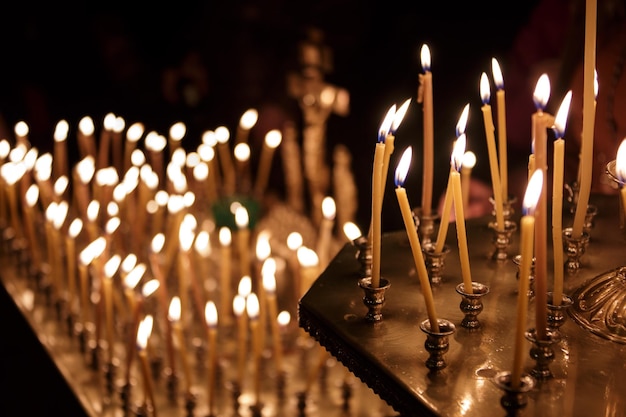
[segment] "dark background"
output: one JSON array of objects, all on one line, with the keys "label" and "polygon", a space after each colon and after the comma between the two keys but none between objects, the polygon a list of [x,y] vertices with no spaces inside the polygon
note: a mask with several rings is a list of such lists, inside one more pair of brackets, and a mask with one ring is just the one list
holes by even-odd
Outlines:
[{"label": "dark background", "polygon": [[[344,117],[332,115],[328,124],[328,149],[340,142],[348,145],[353,155],[353,168],[359,189],[359,226],[369,224],[371,166],[378,127],[389,106],[411,97],[414,101],[396,136],[396,151],[412,144],[416,153],[421,149],[421,107],[415,103],[420,65],[419,50],[425,42],[431,49],[434,92],[437,173],[435,199],[444,188],[456,122],[466,102],[472,106],[468,128],[468,148],[480,155],[486,155],[479,94],[479,77],[484,70],[491,77],[491,57],[498,57],[506,77],[509,53],[518,32],[526,23],[536,1],[520,1],[497,5],[481,2],[395,2],[344,0],[340,1],[267,1],[193,1],[136,3],[111,1],[77,4],[20,2],[0,8],[0,53],[0,112],[9,136],[16,121],[25,119],[31,128],[31,142],[43,151],[52,150],[52,133],[57,120],[67,119],[74,131],[81,116],[90,115],[97,124],[108,111],[124,117],[128,124],[142,120],[148,129],[166,134],[169,126],[180,119],[189,126],[184,146],[194,150],[203,131],[225,124],[233,132],[241,114],[251,106],[260,110],[260,119],[252,134],[259,138],[286,119],[299,119],[297,104],[286,92],[286,74],[298,69],[298,45],[312,27],[323,30],[325,43],[332,49],[334,65],[326,80],[350,92],[350,114]],[[0,416],[51,415],[81,415],[55,368],[45,359],[33,334],[15,309],[4,290],[0,294],[2,332],[0,339]],[[392,192],[385,196],[383,231],[389,231],[403,226]],[[413,206],[420,203],[421,169],[416,161],[405,184]],[[185,101],[181,92],[191,84],[200,95],[197,101]],[[484,156],[475,170],[478,177],[488,178],[488,162]],[[272,184],[282,184],[281,171],[273,169]],[[202,81],[181,74],[188,68]],[[400,155],[397,151],[389,167],[392,171]],[[528,106],[532,105],[532,90],[528,89]]]}]

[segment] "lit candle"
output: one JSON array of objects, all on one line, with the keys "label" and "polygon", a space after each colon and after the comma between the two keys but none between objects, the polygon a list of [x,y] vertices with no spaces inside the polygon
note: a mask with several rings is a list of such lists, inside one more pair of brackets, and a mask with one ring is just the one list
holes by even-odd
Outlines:
[{"label": "lit candle", "polygon": [[235,191],[235,186],[236,182],[234,164],[232,159],[228,142],[230,137],[230,133],[226,127],[220,126],[215,129],[215,138],[217,142],[218,153],[220,160],[223,175],[224,189],[224,193],[227,195],[232,195]]},{"label": "lit candle", "polygon": [[248,143],[238,143],[234,146],[233,153],[236,163],[236,176],[238,184],[237,187],[237,192],[240,194],[249,194],[251,185],[250,174],[250,162],[251,150]]},{"label": "lit candle", "polygon": [[175,332],[177,345],[181,359],[184,374],[185,386],[185,391],[187,395],[191,394],[191,388],[192,384],[191,377],[191,372],[188,355],[186,349],[186,342],[182,325],[180,321],[181,307],[180,298],[177,296],[173,296],[171,300],[168,311],[168,318],[172,324],[173,331]]},{"label": "lit candle", "polygon": [[[450,185],[450,177],[449,177],[445,195],[437,238],[435,245],[434,253],[438,254],[442,253],[444,247],[450,220],[450,212],[452,208],[453,198],[452,189]],[[465,132],[466,127],[469,114],[469,102],[464,107],[456,126],[456,137],[458,137]],[[451,166],[450,172],[452,172],[452,168]]]},{"label": "lit candle", "polygon": [[393,117],[391,125],[385,139],[384,137],[385,148],[382,171],[382,175],[381,194],[384,196],[387,180],[388,168],[391,155],[394,151],[395,143],[395,134],[401,123],[408,109],[411,99],[407,99],[397,110],[395,104],[390,108],[389,112],[393,112]]},{"label": "lit candle", "polygon": [[563,267],[564,263],[563,259],[562,226],[563,185],[564,165],[564,142],[563,138],[571,101],[572,94],[571,89],[565,96],[557,113],[555,118],[554,131],[557,139],[554,141],[553,164],[553,186],[552,209],[552,225],[553,253],[554,280],[553,285],[553,297],[552,304],[557,306],[561,304],[563,289]]},{"label": "lit candle", "polygon": [[165,172],[164,171],[164,161],[163,154],[167,144],[167,139],[163,136],[154,131],[152,131],[147,133],[144,139],[144,145],[148,155],[152,169],[157,175],[160,184],[163,184]]},{"label": "lit candle", "polygon": [[438,333],[439,329],[432,292],[425,263],[422,252],[421,246],[413,218],[406,191],[403,185],[407,175],[411,160],[411,156],[412,148],[409,146],[404,152],[396,169],[395,176],[396,194],[405,226],[412,252],[422,292],[424,298],[431,330]]},{"label": "lit candle", "polygon": [[624,138],[620,144],[616,156],[616,172],[617,178],[620,183],[620,191],[622,211],[622,218],[626,219],[626,157],[626,138]]},{"label": "lit candle", "polygon": [[55,125],[54,136],[54,159],[53,157],[54,165],[54,174],[56,179],[63,175],[67,176],[69,173],[68,169],[67,146],[67,139],[69,128],[69,123],[65,120],[61,120]]},{"label": "lit candle", "polygon": [[467,211],[469,203],[470,194],[471,172],[476,163],[476,155],[471,151],[466,151],[463,157],[461,172],[461,183],[462,187],[463,203],[464,211]]},{"label": "lit candle", "polygon": [[300,246],[297,250],[297,257],[300,264],[300,287],[299,285],[300,292],[299,297],[303,296],[310,288],[319,275],[319,257],[315,251],[305,246]]},{"label": "lit candle", "polygon": [[22,145],[28,148],[31,146],[29,139],[29,132],[30,130],[28,124],[24,121],[18,121],[14,127],[14,131],[16,139],[16,145]]},{"label": "lit candle", "polygon": [[138,351],[138,355],[140,359],[144,390],[144,398],[150,401],[153,412],[156,412],[156,406],[154,398],[154,394],[152,377],[148,361],[146,349],[152,331],[153,323],[153,319],[151,315],[148,315],[139,323],[136,340],[136,344]]},{"label": "lit candle", "polygon": [[240,275],[251,275],[251,267],[249,250],[250,234],[248,210],[242,205],[238,205],[235,210],[235,222],[238,228],[237,232],[239,257],[240,263]]},{"label": "lit candle", "polygon": [[119,267],[121,260],[118,254],[111,256],[104,265],[103,294],[105,306],[105,318],[108,347],[108,353],[109,363],[112,362],[114,355],[114,323],[113,300],[113,278]]},{"label": "lit candle", "polygon": [[298,300],[302,293],[300,289],[302,285],[301,282],[302,281],[300,269],[300,263],[298,257],[298,250],[303,244],[303,240],[302,235],[298,232],[292,232],[287,236],[286,243],[287,247],[289,250],[288,264],[290,268],[294,283],[293,287],[294,291],[294,300]]},{"label": "lit candle", "polygon": [[228,227],[220,227],[218,239],[219,237],[221,255],[220,258],[220,308],[221,312],[220,316],[224,318],[230,316],[231,310],[230,306],[231,294],[231,264],[232,248],[231,250],[232,233]]},{"label": "lit candle", "polygon": [[101,130],[98,150],[97,155],[96,167],[98,170],[103,168],[109,166],[112,140],[112,132],[116,117],[114,113],[107,113],[104,118],[103,123],[103,129]]},{"label": "lit candle", "polygon": [[423,215],[429,216],[431,212],[434,162],[434,131],[433,108],[433,96],[431,64],[431,58],[430,51],[427,45],[423,45],[420,52],[421,62],[424,73],[419,75],[418,102],[423,103],[423,139],[424,143],[423,166],[422,213]]},{"label": "lit candle", "polygon": [[323,217],[318,235],[317,244],[317,251],[321,268],[326,268],[329,262],[330,254],[330,247],[336,212],[336,207],[334,199],[327,195],[322,202],[322,211]]},{"label": "lit candle", "polygon": [[238,294],[233,298],[233,312],[237,319],[237,354],[238,359],[237,364],[237,382],[239,386],[239,389],[242,389],[243,381],[243,376],[245,372],[246,344],[247,339],[246,334],[247,318],[245,314],[246,300],[245,296]]},{"label": "lit candle", "polygon": [[[535,215],[535,299],[536,329],[538,341],[546,338],[547,314],[547,193],[546,186],[542,188]],[[543,171],[543,177],[547,178],[547,128],[553,124],[553,117],[543,111],[550,95],[550,84],[547,74],[542,74],[538,80],[533,97],[537,110],[532,116],[535,153],[535,169]]]},{"label": "lit candle", "polygon": [[593,149],[595,114],[595,94],[594,90],[596,57],[597,0],[586,0],[585,15],[585,35],[583,69],[583,111],[582,130],[580,186],[577,205],[572,230],[572,238],[577,239],[581,237],[583,230],[584,222],[587,212],[593,174]]},{"label": "lit candle", "polygon": [[78,129],[77,136],[77,140],[81,158],[84,158],[88,156],[95,158],[96,156],[96,149],[95,140],[94,136],[95,128],[93,120],[90,116],[85,116],[80,119]]},{"label": "lit candle", "polygon": [[495,58],[492,58],[492,72],[495,84],[497,89],[496,96],[497,103],[498,137],[499,167],[501,180],[502,194],[504,200],[508,200],[508,168],[507,145],[506,112],[505,96],[504,83],[501,68],[498,62]]},{"label": "lit candle", "polygon": [[[38,202],[39,198],[39,188],[37,184],[31,184],[25,193],[24,210],[24,224],[29,242],[29,247],[31,251],[32,263],[38,268],[41,263],[41,259],[40,244],[38,235],[35,229],[36,225],[35,206]],[[4,195],[4,190],[0,190],[0,194]]]},{"label": "lit candle", "polygon": [[209,353],[208,360],[208,390],[207,395],[209,415],[211,416],[215,415],[214,412],[216,387],[217,361],[217,332],[218,316],[217,309],[213,301],[208,301],[205,306],[205,320],[207,327],[208,349]]},{"label": "lit candle", "polygon": [[175,151],[181,147],[181,143],[183,139],[186,134],[187,130],[186,126],[184,122],[179,121],[171,125],[169,129],[169,133],[168,142],[170,150],[170,155]]},{"label": "lit candle", "polygon": [[129,126],[126,132],[126,139],[124,148],[123,167],[123,172],[127,172],[130,168],[132,163],[131,157],[133,152],[136,148],[137,143],[143,135],[144,131],[144,126],[141,122],[136,122]]},{"label": "lit candle", "polygon": [[120,116],[116,116],[113,124],[112,131],[112,161],[113,165],[118,173],[126,172],[123,169],[123,162],[122,139],[122,131],[124,130],[126,123],[124,119]]},{"label": "lit candle", "polygon": [[496,227],[498,231],[504,231],[505,226],[504,219],[502,190],[500,172],[498,164],[497,153],[491,107],[489,104],[490,96],[490,91],[489,82],[486,73],[483,72],[480,81],[480,92],[483,104],[481,109],[483,113],[484,128],[486,136],[488,149],[491,176],[494,199],[495,203],[496,223]]},{"label": "lit candle", "polygon": [[514,355],[513,366],[511,376],[511,385],[513,389],[519,388],[521,381],[521,377],[523,365],[523,360],[527,354],[527,349],[524,348],[524,335],[527,330],[527,315],[529,278],[530,274],[533,255],[533,247],[535,223],[534,212],[537,202],[541,194],[541,189],[543,186],[543,171],[537,170],[532,175],[529,181],[523,202],[523,210],[524,214],[520,221],[521,236],[520,240],[521,258],[519,278],[518,286],[519,284],[517,303],[516,328],[514,346]]},{"label": "lit candle", "polygon": [[66,256],[68,288],[68,303],[71,314],[75,313],[76,285],[76,240],[82,229],[83,224],[81,218],[75,218],[70,224],[66,238]]},{"label": "lit candle", "polygon": [[249,323],[252,340],[253,353],[254,375],[254,381],[253,390],[255,397],[255,404],[258,404],[260,398],[261,378],[261,359],[262,347],[260,341],[260,332],[261,330],[259,326],[259,304],[258,299],[255,293],[248,294],[246,301],[246,311],[249,318]]},{"label": "lit candle", "polygon": [[381,246],[381,226],[382,204],[383,199],[382,190],[382,181],[383,183],[382,173],[385,150],[385,140],[391,126],[396,109],[392,106],[385,117],[379,129],[378,140],[376,144],[372,174],[372,193],[371,224],[370,228],[369,239],[372,244],[372,269],[371,286],[376,289],[380,284],[380,268]]},{"label": "lit candle", "polygon": [[279,375],[282,371],[282,350],[278,324],[277,317],[278,316],[276,294],[276,277],[275,279],[276,261],[274,258],[269,258],[264,262],[263,275],[263,285],[267,298],[268,315],[270,322],[270,328],[272,336],[274,356],[276,366],[276,370]]},{"label": "lit candle", "polygon": [[254,188],[254,195],[260,198],[266,190],[272,165],[272,161],[275,150],[280,144],[282,140],[282,134],[279,130],[275,129],[266,133],[265,138],[264,145],[261,152],[261,155]]},{"label": "lit candle", "polygon": [[243,113],[239,121],[236,133],[235,138],[236,143],[244,143],[248,142],[248,137],[251,129],[254,127],[258,120],[258,112],[255,108],[250,108]]}]

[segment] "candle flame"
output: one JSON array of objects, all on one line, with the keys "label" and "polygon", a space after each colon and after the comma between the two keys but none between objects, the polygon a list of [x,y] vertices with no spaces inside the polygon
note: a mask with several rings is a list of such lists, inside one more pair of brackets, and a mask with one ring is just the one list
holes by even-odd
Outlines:
[{"label": "candle flame", "polygon": [[82,134],[86,136],[89,136],[94,134],[95,128],[93,120],[90,116],[85,116],[79,120],[79,129]]},{"label": "candle flame", "polygon": [[232,234],[229,228],[227,227],[221,227],[219,231],[219,241],[222,246],[228,246],[231,244],[232,238]]},{"label": "candle flame", "polygon": [[247,143],[243,142],[236,144],[233,151],[235,157],[238,161],[243,162],[248,161],[250,158],[251,152],[250,147]]},{"label": "candle flame", "polygon": [[626,138],[624,138],[618,148],[616,156],[616,173],[618,178],[622,185],[626,184]]},{"label": "candle flame", "polygon": [[[263,287],[268,294],[274,294],[276,290],[276,282],[275,273],[266,272],[262,274],[262,279]],[[273,267],[266,269],[274,269],[275,271],[275,260],[273,263]],[[272,259],[274,258],[269,258]]]},{"label": "candle flame", "polygon": [[209,162],[213,160],[215,157],[215,151],[214,147],[203,143],[198,146],[197,151],[199,155],[201,160],[205,162]]},{"label": "candle flame", "polygon": [[409,106],[411,102],[411,98],[409,98],[401,105],[395,113],[392,123],[390,131],[392,135],[395,135],[395,133],[399,127],[404,118]]},{"label": "candle flame", "polygon": [[70,238],[75,239],[80,233],[82,231],[83,225],[82,219],[78,218],[75,218],[70,224],[68,229],[68,233]]},{"label": "candle flame", "polygon": [[119,268],[121,262],[121,258],[119,254],[115,254],[105,262],[104,269],[105,276],[108,278],[112,278],[117,272]]},{"label": "candle flame", "polygon": [[396,106],[394,103],[388,110],[384,119],[379,128],[378,142],[384,143],[387,135],[388,135],[395,116],[396,110]]},{"label": "candle flame", "polygon": [[243,313],[245,310],[246,305],[246,301],[245,297],[240,294],[236,294],[233,300],[233,312],[236,317],[240,317]]},{"label": "candle flame", "polygon": [[69,180],[66,176],[62,175],[54,182],[54,186],[53,187],[55,195],[60,196],[66,191],[68,186],[69,186]]},{"label": "candle flame", "polygon": [[499,91],[504,89],[504,83],[501,68],[496,58],[492,58],[492,73],[496,87]]},{"label": "candle flame", "polygon": [[119,227],[121,224],[121,220],[117,217],[111,217],[107,222],[105,226],[105,230],[108,235],[112,234],[116,231],[117,231]]},{"label": "candle flame", "polygon": [[287,242],[286,240],[287,247],[291,250],[297,250],[303,243],[303,239],[302,235],[298,232],[291,232],[287,237]]},{"label": "candle flame", "polygon": [[157,279],[152,279],[148,281],[142,286],[141,292],[143,297],[146,298],[153,294],[159,288],[160,284],[159,280]]},{"label": "candle flame", "polygon": [[224,144],[229,141],[230,135],[229,129],[224,126],[220,126],[216,128],[214,132],[216,141],[221,144]]},{"label": "candle flame", "polygon": [[557,138],[563,138],[564,136],[566,124],[569,112],[570,105],[572,96],[572,92],[570,89],[566,94],[559,108],[555,117],[554,128],[555,134]]},{"label": "candle flame", "polygon": [[19,121],[15,124],[14,128],[14,132],[16,136],[20,137],[24,137],[28,135],[29,131],[29,126],[23,121]]},{"label": "candle flame", "polygon": [[6,158],[9,154],[11,149],[11,145],[7,139],[3,139],[1,140],[0,141],[0,158],[2,159]]},{"label": "candle flame", "polygon": [[328,220],[332,220],[335,218],[336,212],[336,205],[335,201],[332,197],[328,196],[327,196],[323,199],[322,204],[322,213],[324,218]]},{"label": "candle flame", "polygon": [[206,323],[209,328],[214,328],[217,326],[218,322],[218,314],[216,306],[214,302],[210,300],[205,304],[205,319]]},{"label": "candle flame", "polygon": [[88,184],[91,180],[95,172],[95,159],[91,156],[87,156],[77,163],[75,167],[77,173],[80,181],[84,184]]},{"label": "candle flame", "polygon": [[343,231],[345,235],[348,239],[349,241],[353,241],[357,239],[362,236],[362,233],[359,227],[353,222],[347,221],[349,222],[344,223],[343,227]]},{"label": "candle flame", "polygon": [[90,222],[95,222],[98,217],[100,209],[100,202],[96,200],[92,200],[88,205],[87,210],[87,217]]},{"label": "candle flame", "polygon": [[125,127],[125,121],[121,116],[117,116],[115,119],[113,126],[113,132],[117,133],[121,133]]},{"label": "candle flame", "polygon": [[431,67],[431,56],[429,48],[426,44],[423,44],[420,52],[421,64],[424,71],[430,71]]},{"label": "candle flame", "polygon": [[471,151],[466,151],[463,156],[462,162],[462,166],[471,169],[475,166],[477,160],[476,157],[475,153]]},{"label": "candle flame", "polygon": [[258,117],[258,112],[256,109],[252,108],[244,112],[240,119],[240,120],[239,124],[241,128],[245,130],[249,130],[257,123]]},{"label": "candle flame", "polygon": [[524,197],[522,206],[524,214],[532,214],[538,202],[541,192],[543,185],[543,171],[538,169],[534,171],[528,183],[526,191]]},{"label": "candle flame", "polygon": [[61,142],[66,141],[69,130],[69,125],[67,121],[65,120],[61,120],[56,123],[53,137],[55,142]]},{"label": "candle flame", "polygon": [[134,253],[129,253],[124,259],[120,267],[123,272],[128,273],[137,265],[138,258],[137,257]]},{"label": "candle flame", "polygon": [[0,169],[0,173],[5,182],[9,185],[13,185],[18,182],[18,180],[22,177],[25,172],[25,169],[23,165],[24,164],[12,162],[4,163]]},{"label": "candle flame", "polygon": [[197,164],[193,168],[192,174],[195,180],[199,182],[202,182],[208,178],[209,172],[209,165],[202,161]]},{"label": "candle flame", "polygon": [[257,295],[254,293],[250,293],[246,299],[246,311],[248,315],[248,316],[251,320],[255,320],[258,319],[259,313],[259,301]]},{"label": "candle flame", "polygon": [[549,99],[550,95],[550,83],[548,75],[544,72],[539,78],[536,85],[533,96],[533,99],[536,109],[542,111],[545,107]]},{"label": "candle flame", "polygon": [[465,133],[467,123],[469,115],[470,104],[468,102],[464,107],[456,125],[456,137],[460,136],[461,134]]},{"label": "candle flame", "polygon": [[235,213],[235,221],[238,228],[241,229],[248,227],[249,219],[248,212],[246,208],[242,205],[241,205],[236,208]]},{"label": "candle flame", "polygon": [[594,99],[597,98],[599,87],[598,78],[597,69],[594,69]]},{"label": "candle flame", "polygon": [[165,241],[165,237],[163,233],[158,233],[152,238],[151,245],[151,249],[153,253],[160,253],[164,246]]},{"label": "candle flame", "polygon": [[268,258],[264,260],[261,271],[262,276],[269,275],[275,275],[277,268],[277,264],[276,259],[272,257],[268,257]]},{"label": "candle flame", "polygon": [[257,235],[256,246],[256,256],[258,260],[262,261],[269,257],[271,253],[270,236],[270,232],[267,230],[263,230]]},{"label": "candle flame", "polygon": [[129,127],[126,133],[126,137],[128,141],[132,143],[136,143],[141,137],[143,134],[145,129],[143,124],[139,122],[136,122],[129,126]]},{"label": "candle flame", "polygon": [[171,298],[170,304],[168,310],[168,316],[169,320],[173,322],[177,322],[180,320],[181,314],[181,302],[179,296],[175,296]]},{"label": "candle flame", "polygon": [[485,72],[482,72],[480,80],[480,91],[481,99],[483,104],[489,104],[490,100],[490,86],[488,78]]},{"label": "candle flame", "polygon": [[403,153],[395,171],[395,185],[398,187],[402,187],[407,176],[411,161],[412,157],[412,147],[408,146]]},{"label": "candle flame", "polygon": [[169,133],[170,138],[175,141],[177,141],[177,142],[182,140],[186,133],[186,126],[183,122],[179,121],[170,126]]},{"label": "candle flame", "polygon": [[210,241],[210,237],[209,232],[205,230],[201,230],[196,236],[194,244],[194,248],[197,253],[203,257],[206,258],[210,256],[212,252]]},{"label": "candle flame", "polygon": [[251,293],[252,287],[251,277],[247,275],[246,275],[241,278],[239,283],[238,286],[238,294],[244,297],[246,297]]},{"label": "candle flame", "polygon": [[207,145],[210,147],[213,147],[218,143],[215,132],[216,131],[208,130],[202,133],[202,144]]},{"label": "candle flame", "polygon": [[34,207],[38,200],[39,196],[39,188],[37,184],[31,184],[27,190],[25,196],[25,201],[28,207]]},{"label": "candle flame", "polygon": [[282,133],[278,130],[277,129],[273,129],[266,133],[265,138],[265,143],[269,148],[274,149],[278,147],[282,141]]},{"label": "candle flame", "polygon": [[461,134],[455,142],[451,156],[451,167],[457,171],[461,170],[463,159],[465,153],[466,141],[466,134]]},{"label": "candle flame", "polygon": [[319,263],[319,257],[315,251],[305,246],[302,246],[297,249],[297,257],[299,262],[302,267],[316,267]]},{"label": "candle flame", "polygon": [[289,312],[285,310],[283,310],[278,314],[277,319],[279,326],[283,327],[287,326],[290,322],[291,320],[291,316]]},{"label": "candle flame", "polygon": [[153,317],[150,315],[146,315],[140,322],[138,326],[137,335],[137,345],[140,350],[142,350],[146,348],[148,341],[152,331],[153,323]]},{"label": "candle flame", "polygon": [[128,272],[123,281],[125,287],[132,290],[136,287],[144,275],[147,269],[145,264],[140,263]]}]

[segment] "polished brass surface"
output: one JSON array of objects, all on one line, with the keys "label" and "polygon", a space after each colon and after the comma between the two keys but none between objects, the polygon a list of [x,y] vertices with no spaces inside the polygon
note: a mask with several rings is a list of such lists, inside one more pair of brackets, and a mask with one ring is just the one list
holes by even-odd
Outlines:
[{"label": "polished brass surface", "polygon": [[[383,235],[381,275],[390,282],[380,323],[368,323],[364,318],[366,310],[361,300],[363,294],[358,286],[359,266],[354,245],[346,245],[299,303],[299,323],[306,330],[397,411],[406,416],[481,416],[506,415],[500,399],[506,393],[493,381],[497,373],[512,370],[517,293],[517,268],[512,259],[518,252],[519,232],[513,235],[507,261],[492,260],[492,233],[488,228],[491,217],[466,221],[473,280],[489,286],[489,294],[483,297],[484,308],[480,315],[481,328],[474,330],[463,328],[460,324],[464,316],[459,307],[459,295],[454,289],[461,281],[460,266],[453,223],[447,241],[451,248],[441,282],[432,286],[437,316],[457,324],[456,331],[449,338],[449,349],[445,356],[446,366],[442,371],[432,372],[424,365],[429,356],[424,346],[426,338],[419,326],[427,315],[406,233],[402,230]],[[555,357],[550,367],[553,378],[538,381],[528,393],[528,404],[519,411],[519,416],[577,417],[626,415],[626,386],[622,379],[626,362],[626,346],[597,334],[568,316],[560,328],[561,340],[554,345]],[[592,196],[591,201],[598,208],[586,253],[580,258],[581,266],[574,274],[565,274],[564,289],[566,294],[573,295],[590,280],[604,279],[626,263],[626,238],[619,226],[618,196]],[[525,341],[528,352],[523,370],[529,374],[536,364],[530,356],[531,342]],[[534,328],[535,307],[534,298],[529,302],[528,329]],[[572,218],[566,212],[563,225],[571,224]],[[548,274],[548,289],[552,288],[552,274]]]}]

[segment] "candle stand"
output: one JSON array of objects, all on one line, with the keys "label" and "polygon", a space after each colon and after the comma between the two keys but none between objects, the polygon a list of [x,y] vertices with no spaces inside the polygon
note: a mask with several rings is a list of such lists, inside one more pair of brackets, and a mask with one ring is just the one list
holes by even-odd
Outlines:
[{"label": "candle stand", "polygon": [[426,339],[424,343],[425,348],[428,353],[428,357],[425,362],[426,367],[431,371],[442,371],[447,365],[444,356],[449,351],[449,338],[455,331],[455,325],[450,321],[443,319],[437,319],[439,327],[439,331],[433,331],[431,327],[430,321],[427,319],[420,323],[420,330],[426,334]]},{"label": "candle stand", "polygon": [[517,223],[509,220],[504,220],[505,225],[503,230],[499,230],[496,222],[489,222],[488,226],[492,231],[494,235],[492,241],[495,250],[491,258],[498,261],[506,261],[509,257],[508,250],[511,245],[511,237],[516,230],[517,232]]},{"label": "candle stand", "polygon": [[563,326],[567,318],[567,314],[568,310],[572,307],[573,303],[573,299],[569,296],[565,294],[562,294],[561,301],[558,305],[554,304],[552,292],[548,292],[547,297],[548,302],[547,309],[547,317],[548,329],[557,333],[559,333],[559,329]]},{"label": "candle stand", "polygon": [[472,286],[473,292],[471,293],[466,292],[464,283],[461,283],[456,286],[456,291],[462,298],[460,305],[460,309],[464,316],[461,322],[461,327],[470,330],[475,330],[480,328],[481,324],[477,317],[483,310],[483,305],[482,298],[489,293],[489,286],[476,282],[472,282]]},{"label": "candle stand", "polygon": [[435,246],[431,241],[430,243],[422,244],[422,251],[428,273],[429,281],[433,284],[439,284],[442,279],[442,274],[445,268],[445,258],[450,252],[450,248],[448,245],[444,245],[442,251],[439,253],[435,253]]},{"label": "candle stand", "polygon": [[[530,301],[534,296],[534,291],[535,269],[535,258],[533,257],[530,270],[528,290],[527,294]],[[521,255],[519,254],[513,257],[512,261],[516,265],[517,269],[516,275],[516,279],[519,280],[520,269],[521,263]]]},{"label": "candle stand", "polygon": [[364,305],[369,309],[365,315],[366,320],[373,323],[380,322],[383,318],[382,310],[385,304],[385,292],[389,289],[390,285],[389,281],[383,278],[380,278],[380,283],[379,287],[372,287],[371,282],[371,277],[367,277],[359,280],[358,283],[359,287],[363,290],[364,296],[362,300]]},{"label": "candle stand", "polygon": [[564,247],[567,259],[566,264],[566,270],[571,274],[576,273],[581,267],[581,259],[585,252],[589,243],[590,238],[588,233],[583,230],[582,235],[578,238],[574,238],[572,235],[572,227],[563,228],[563,239]]},{"label": "candle stand", "polygon": [[511,373],[508,371],[503,371],[498,373],[497,373],[493,379],[494,384],[504,392],[504,394],[501,398],[500,402],[503,408],[507,410],[508,413],[514,415],[516,411],[526,406],[528,402],[528,393],[535,387],[535,380],[530,375],[526,374],[522,375],[520,384],[518,388],[514,388],[511,383]]},{"label": "candle stand", "polygon": [[430,215],[424,215],[422,209],[420,207],[412,209],[412,213],[417,226],[421,244],[423,245],[431,242],[436,229],[435,227],[437,220],[441,219],[436,210],[432,211]]},{"label": "candle stand", "polygon": [[562,340],[558,332],[548,329],[545,339],[538,339],[536,333],[536,329],[529,329],[525,334],[526,339],[532,343],[533,345],[530,350],[530,357],[535,361],[535,365],[530,372],[533,377],[539,380],[543,380],[553,378],[554,374],[550,368],[550,364],[555,360],[556,356],[553,346]]}]

